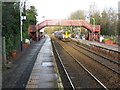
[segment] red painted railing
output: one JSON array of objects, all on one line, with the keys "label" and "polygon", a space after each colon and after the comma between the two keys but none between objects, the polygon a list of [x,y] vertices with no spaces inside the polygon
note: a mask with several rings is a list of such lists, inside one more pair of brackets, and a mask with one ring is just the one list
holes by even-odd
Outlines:
[{"label": "red painted railing", "polygon": [[89,30],[91,32],[87,34],[90,34],[86,36],[89,36],[87,38],[89,39],[87,40],[92,40],[99,41],[100,31],[100,25],[93,25],[84,20],[74,20],[76,19],[72,20],[68,19],[69,20],[65,19],[61,20],[57,19],[48,19],[50,20],[46,20],[40,23],[35,26],[36,25],[30,25],[28,29],[28,34],[35,40],[37,36],[36,34],[36,30],[38,30],[38,31],[47,26],[82,26]]},{"label": "red painted railing", "polygon": [[76,19],[72,20],[68,19],[69,20],[65,19],[61,20],[57,19],[48,19],[50,20],[46,20],[40,23],[36,26],[38,29],[39,30],[45,27],[46,26],[82,26],[86,28],[92,32],[92,31],[95,32],[93,31],[97,32],[100,32],[100,25],[93,25],[84,20],[74,20]]}]

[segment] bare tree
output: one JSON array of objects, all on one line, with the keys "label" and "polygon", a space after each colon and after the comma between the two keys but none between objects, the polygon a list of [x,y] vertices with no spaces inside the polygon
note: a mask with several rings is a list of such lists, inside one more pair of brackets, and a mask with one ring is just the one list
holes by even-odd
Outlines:
[{"label": "bare tree", "polygon": [[78,10],[74,12],[69,16],[69,19],[85,19],[85,12],[82,10]]},{"label": "bare tree", "polygon": [[89,7],[89,17],[90,17],[97,12],[98,8],[97,10],[97,4],[94,2],[92,2]]}]

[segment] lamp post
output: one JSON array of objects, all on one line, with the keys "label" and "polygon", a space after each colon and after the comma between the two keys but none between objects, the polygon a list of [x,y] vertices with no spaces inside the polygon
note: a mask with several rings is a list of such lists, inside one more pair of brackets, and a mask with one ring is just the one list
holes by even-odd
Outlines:
[{"label": "lamp post", "polygon": [[38,35],[39,31],[38,33],[38,27],[36,23],[36,40],[38,41],[39,40]]},{"label": "lamp post", "polygon": [[[90,24],[90,19],[94,20],[93,21],[94,28],[95,30],[95,18],[91,18],[87,16],[86,19]],[[89,19],[89,20],[88,21],[88,19]]]},{"label": "lamp post", "polygon": [[92,30],[93,36],[92,35],[94,41],[95,37],[95,33],[94,35],[95,29],[95,18],[92,18],[94,27],[93,28],[93,32]]},{"label": "lamp post", "polygon": [[[88,19],[90,20],[89,22],[90,24],[92,18],[93,22],[92,24],[94,25],[92,33],[92,39],[94,37],[95,27],[95,18],[85,17],[88,18],[87,21]],[[90,18],[91,19],[89,19],[89,18]]]},{"label": "lamp post", "polygon": [[94,27],[93,26],[93,30],[95,30],[95,18],[92,18]]},{"label": "lamp post", "polygon": [[[20,9],[20,41],[21,39],[20,44],[21,52],[23,49],[23,45],[22,47],[23,43],[23,39],[22,32],[22,28],[23,22],[21,22],[26,20],[26,16],[22,16],[23,9],[22,5],[23,7],[23,2],[22,4],[21,0],[20,1],[20,7],[19,5]],[[24,4],[25,4],[25,3],[24,2]]]},{"label": "lamp post", "polygon": [[21,51],[23,50],[22,41],[23,41],[22,36],[22,4],[21,0],[20,1],[20,41],[21,39],[20,43]]}]

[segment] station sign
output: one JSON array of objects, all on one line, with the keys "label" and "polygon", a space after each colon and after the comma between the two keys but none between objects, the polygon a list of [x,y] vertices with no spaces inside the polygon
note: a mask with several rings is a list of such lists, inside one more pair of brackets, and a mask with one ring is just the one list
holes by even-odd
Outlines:
[{"label": "station sign", "polygon": [[23,21],[26,21],[26,16],[21,16],[21,20]]}]

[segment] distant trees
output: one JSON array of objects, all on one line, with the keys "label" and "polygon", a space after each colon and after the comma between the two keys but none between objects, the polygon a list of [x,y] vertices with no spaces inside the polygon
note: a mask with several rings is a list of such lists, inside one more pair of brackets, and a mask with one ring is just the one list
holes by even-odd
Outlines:
[{"label": "distant trees", "polygon": [[114,10],[110,8],[109,11],[105,11],[105,9],[101,14],[101,23],[100,21],[101,28],[101,34],[108,35],[116,35],[117,33],[117,23],[118,19],[117,18],[117,14]]},{"label": "distant trees", "polygon": [[118,19],[117,28],[117,32],[119,36],[120,34],[120,11],[118,14]]},{"label": "distant trees", "polygon": [[[117,13],[113,8],[109,8],[105,10],[105,9],[102,11],[101,12],[97,10],[97,6],[96,3],[92,3],[90,6],[89,13],[90,18],[95,18],[95,23],[101,25],[101,34],[104,35],[115,35],[113,36],[117,35],[117,24],[118,20],[117,17]],[[92,22],[94,21],[90,20],[92,24]]]},{"label": "distant trees", "polygon": [[78,10],[74,12],[67,18],[72,19],[85,19],[85,12],[82,10]]},{"label": "distant trees", "polygon": [[[118,35],[120,36],[120,0],[118,3],[118,18],[117,31]],[[120,44],[120,38],[119,40],[119,46]]]},{"label": "distant trees", "polygon": [[[104,35],[114,35],[114,36],[118,34],[117,31],[117,27],[118,29],[117,24],[118,20],[117,15],[118,15],[116,11],[112,8],[110,8],[107,10],[99,11],[97,8],[97,7],[96,3],[92,3],[90,6],[88,13],[88,16],[90,20],[91,25],[92,24],[94,24],[94,21],[95,19],[95,24],[97,25],[101,25],[101,34]],[[82,10],[78,10],[72,13],[71,14],[68,18],[69,19],[84,19],[84,21],[86,17],[85,13],[86,12]],[[94,20],[92,19],[94,18]]]}]

